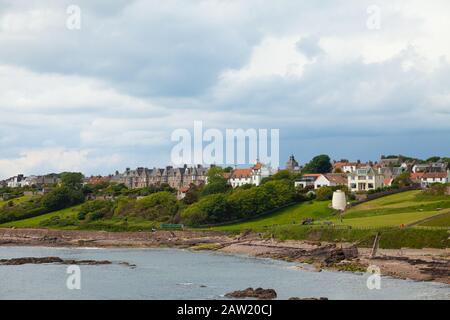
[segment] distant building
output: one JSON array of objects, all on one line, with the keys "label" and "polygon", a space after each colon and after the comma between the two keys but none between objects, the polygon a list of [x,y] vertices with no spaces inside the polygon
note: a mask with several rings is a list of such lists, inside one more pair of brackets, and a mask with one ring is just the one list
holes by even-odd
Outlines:
[{"label": "distant building", "polygon": [[423,187],[427,187],[433,184],[438,183],[445,184],[450,182],[450,171],[446,171],[448,172],[430,172],[424,173],[421,177],[421,186]]},{"label": "distant building", "polygon": [[356,192],[363,192],[380,188],[384,187],[384,176],[376,171],[370,167],[358,168],[355,172],[348,175],[348,187],[351,191]]},{"label": "distant building", "polygon": [[271,168],[261,163],[257,162],[254,166],[250,168],[239,169],[235,169],[228,175],[228,180],[230,184],[233,188],[239,187],[245,185],[252,185],[259,186],[264,178],[269,177],[274,174],[275,174],[277,170]]},{"label": "distant building", "polygon": [[333,173],[353,173],[358,168],[362,166],[360,159],[356,162],[351,162],[347,160],[343,159],[337,162],[335,160],[332,165],[333,167]]},{"label": "distant building", "polygon": [[18,188],[23,186],[25,178],[23,174],[19,174],[19,175],[12,177],[6,180],[6,183],[7,187],[14,188]]},{"label": "distant building", "polygon": [[443,161],[437,161],[439,162],[434,162],[423,164],[417,164],[412,167],[412,171],[413,173],[426,172],[446,172],[448,168],[448,163]]},{"label": "distant building", "polygon": [[315,181],[322,175],[320,174],[304,174],[303,176],[295,180],[294,185],[299,188],[314,187]]},{"label": "distant building", "polygon": [[122,183],[130,189],[147,187],[152,186],[158,186],[163,184],[167,184],[171,187],[177,190],[184,187],[189,187],[190,184],[198,185],[206,183],[206,179],[207,169],[200,165],[193,167],[189,167],[186,165],[181,168],[175,168],[171,166],[167,166],[166,168],[155,168],[151,169],[140,167],[134,170],[128,168],[122,173],[117,172],[111,178],[111,182]]},{"label": "distant building", "polygon": [[291,155],[289,158],[289,159],[286,164],[286,170],[287,170],[292,173],[298,173],[301,171],[301,167],[300,167],[298,162],[295,159],[294,155]]},{"label": "distant building", "polygon": [[314,189],[318,189],[325,186],[331,187],[338,186],[346,186],[348,182],[348,179],[347,174],[321,174],[314,182]]},{"label": "distant building", "polygon": [[85,183],[86,183],[94,185],[105,183],[109,183],[111,180],[112,176],[102,176],[98,175],[100,176],[92,176],[85,179]]}]

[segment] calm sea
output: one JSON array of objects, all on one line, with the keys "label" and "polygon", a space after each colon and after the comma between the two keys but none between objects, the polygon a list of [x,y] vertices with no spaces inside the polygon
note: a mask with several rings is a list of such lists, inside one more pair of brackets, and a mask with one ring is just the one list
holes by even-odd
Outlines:
[{"label": "calm sea", "polygon": [[[67,259],[88,259],[113,261],[113,265],[81,266],[81,290],[68,290],[66,283],[69,276],[66,271],[68,266],[60,265],[38,265],[0,266],[0,299],[221,299],[226,292],[253,287],[274,288],[281,300],[291,297],[327,297],[331,299],[450,299],[450,286],[435,283],[398,280],[387,277],[381,277],[381,290],[369,290],[366,284],[369,274],[356,274],[336,272],[314,272],[299,270],[294,263],[209,252],[192,252],[187,250],[169,249],[101,249],[67,248],[25,247],[0,247],[0,258],[35,257],[55,256]],[[131,268],[117,263],[126,262],[137,265]]]}]

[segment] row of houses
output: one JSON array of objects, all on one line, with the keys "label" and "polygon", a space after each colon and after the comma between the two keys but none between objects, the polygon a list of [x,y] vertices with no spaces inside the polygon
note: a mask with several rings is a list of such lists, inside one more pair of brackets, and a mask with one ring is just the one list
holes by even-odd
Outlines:
[{"label": "row of houses", "polygon": [[[295,181],[295,186],[304,188],[309,186],[317,189],[323,186],[347,186],[350,191],[355,192],[365,192],[385,187],[391,186],[395,178],[409,169],[401,167],[374,167],[365,165],[361,167],[357,166],[353,169],[346,173],[314,174],[306,174]],[[416,184],[424,188],[436,183],[440,183],[444,184],[450,182],[450,171],[445,166],[445,170],[441,169],[434,170],[438,167],[432,167],[435,169],[422,172],[409,172],[411,180]],[[431,165],[426,168],[431,168]]]},{"label": "row of houses", "polygon": [[38,187],[47,185],[51,185],[58,184],[60,181],[59,175],[53,173],[46,175],[37,175],[25,176],[22,174],[9,178],[0,182],[0,186],[5,187],[15,188],[31,186]]},{"label": "row of houses", "polygon": [[189,167],[186,165],[180,168],[175,168],[171,166],[167,166],[166,168],[156,168],[150,169],[141,167],[134,170],[128,168],[122,173],[117,172],[110,179],[111,182],[122,183],[131,189],[167,184],[174,189],[188,188],[191,184],[198,185],[206,183],[207,179],[207,173],[208,169],[200,165]]}]

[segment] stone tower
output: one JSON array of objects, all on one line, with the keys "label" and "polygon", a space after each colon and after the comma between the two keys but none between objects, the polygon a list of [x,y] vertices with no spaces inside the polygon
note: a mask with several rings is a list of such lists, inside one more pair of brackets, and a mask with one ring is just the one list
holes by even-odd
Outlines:
[{"label": "stone tower", "polygon": [[299,170],[299,164],[295,159],[294,155],[291,155],[289,159],[286,164],[286,169],[291,172],[294,172]]}]

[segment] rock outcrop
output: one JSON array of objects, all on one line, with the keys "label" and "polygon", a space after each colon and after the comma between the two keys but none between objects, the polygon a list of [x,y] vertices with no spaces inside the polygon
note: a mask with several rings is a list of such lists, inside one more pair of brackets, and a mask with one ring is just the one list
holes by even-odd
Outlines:
[{"label": "rock outcrop", "polygon": [[69,259],[65,260],[61,258],[57,257],[24,257],[22,258],[0,259],[0,265],[13,265],[36,264],[54,264],[77,265],[101,265],[112,264],[112,262],[104,260],[103,261],[89,260],[75,260]]},{"label": "rock outcrop", "polygon": [[254,289],[252,288],[248,288],[244,290],[239,290],[229,293],[228,293],[224,296],[231,298],[254,298],[262,300],[271,300],[276,298],[277,294],[275,290],[273,289],[268,289],[258,288]]}]

